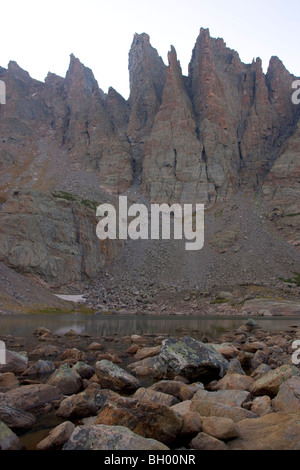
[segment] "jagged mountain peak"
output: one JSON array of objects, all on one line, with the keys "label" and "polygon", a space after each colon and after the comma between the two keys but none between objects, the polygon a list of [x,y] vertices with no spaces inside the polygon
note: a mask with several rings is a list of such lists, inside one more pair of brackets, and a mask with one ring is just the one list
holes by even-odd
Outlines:
[{"label": "jagged mountain peak", "polygon": [[[104,94],[93,74],[74,54],[70,54],[70,63],[65,79],[49,72],[44,83],[34,80],[14,62],[10,63],[7,70],[0,68],[1,79],[7,83],[7,104],[0,107],[0,199],[9,199],[12,193],[21,189],[62,194],[72,201],[73,194],[90,207],[101,200],[104,194],[107,199],[127,191],[135,198],[141,196],[152,202],[204,203],[208,206],[229,201],[238,193],[250,197],[259,192],[266,203],[269,216],[289,237],[288,241],[296,246],[299,239],[299,203],[300,199],[298,157],[300,152],[299,141],[299,110],[291,101],[293,76],[286,69],[280,59],[272,56],[267,74],[263,72],[261,58],[257,58],[250,64],[242,63],[237,52],[227,47],[223,39],[211,37],[208,28],[201,28],[191,58],[188,77],[183,76],[175,48],[170,46],[167,66],[151,43],[149,35],[144,33],[134,35],[129,55],[130,96],[127,101],[112,87]],[[16,257],[20,244],[12,220],[8,215],[10,231],[3,234],[0,257],[13,265],[20,265],[20,257]],[[22,269],[26,272],[32,272],[30,252]],[[31,250],[35,251],[34,238],[28,232],[27,237],[33,240]],[[50,277],[57,278],[59,273],[51,272]],[[43,271],[37,266],[36,273]],[[55,246],[51,252],[57,254]]]}]

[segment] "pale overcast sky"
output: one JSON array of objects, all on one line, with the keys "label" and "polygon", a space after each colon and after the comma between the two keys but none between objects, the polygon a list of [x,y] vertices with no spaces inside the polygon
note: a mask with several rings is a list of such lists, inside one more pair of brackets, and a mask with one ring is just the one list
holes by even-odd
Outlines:
[{"label": "pale overcast sky", "polygon": [[250,63],[254,57],[261,57],[266,72],[271,55],[279,56],[289,71],[295,75],[300,76],[299,20],[300,16],[300,0],[252,0],[246,3],[239,0],[146,0],[53,0],[49,2],[38,0],[12,0],[0,3],[1,29],[0,65],[5,68],[10,60],[14,60],[34,78],[43,80],[49,71],[65,77],[68,66],[70,53],[74,53],[84,64],[92,69],[100,87],[106,92],[111,85],[127,99],[129,93],[128,56],[134,33],[148,32],[152,44],[167,64],[167,54],[171,44],[175,47],[184,72],[186,74],[194,45],[201,26],[210,29],[212,37],[223,37],[228,47],[237,50],[243,62]]}]

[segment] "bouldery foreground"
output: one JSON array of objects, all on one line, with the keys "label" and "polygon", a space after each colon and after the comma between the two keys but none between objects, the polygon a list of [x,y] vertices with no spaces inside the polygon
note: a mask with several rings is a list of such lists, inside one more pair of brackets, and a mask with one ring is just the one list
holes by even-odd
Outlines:
[{"label": "bouldery foreground", "polygon": [[300,327],[292,324],[288,330],[279,333],[264,331],[250,318],[242,327],[235,331],[224,334],[217,343],[203,337],[201,342],[189,337],[172,337],[150,334],[96,338],[71,331],[57,336],[42,326],[33,331],[32,346],[23,352],[24,339],[10,336],[0,337],[7,345],[6,364],[0,365],[0,450],[28,450],[28,435],[48,420],[49,424],[47,433],[30,446],[37,450],[228,450],[300,450],[300,370],[294,345],[300,338]]}]

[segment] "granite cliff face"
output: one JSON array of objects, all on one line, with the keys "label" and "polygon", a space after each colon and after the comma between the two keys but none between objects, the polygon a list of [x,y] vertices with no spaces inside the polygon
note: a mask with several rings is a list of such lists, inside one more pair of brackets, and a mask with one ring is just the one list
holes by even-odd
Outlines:
[{"label": "granite cliff face", "polygon": [[49,286],[56,287],[78,283],[97,276],[104,267],[107,262],[114,258],[118,250],[118,244],[111,240],[101,241],[96,236],[95,229],[97,222],[94,210],[87,206],[87,201],[83,201],[67,198],[65,194],[47,194],[36,191],[22,191],[16,193],[3,205],[1,213],[0,240],[0,246],[1,260],[22,273],[26,273],[39,278]]},{"label": "granite cliff face", "polygon": [[[201,29],[192,54],[187,77],[183,75],[174,46],[169,52],[167,66],[151,44],[148,34],[135,34],[129,54],[130,97],[127,101],[112,87],[106,94],[101,90],[91,70],[72,55],[65,79],[49,72],[44,83],[34,80],[14,62],[10,62],[7,69],[0,68],[0,79],[6,83],[7,105],[0,105],[0,204],[5,202],[0,215],[0,260],[24,272],[41,277],[52,285],[92,278],[118,253],[117,243],[102,249],[92,235],[94,222],[89,211],[102,201],[113,201],[115,196],[132,188],[151,202],[206,203],[207,207],[230,200],[238,192],[248,195],[260,194],[268,217],[294,247],[300,246],[299,133],[300,106],[292,104],[292,83],[296,78],[288,72],[277,57],[271,58],[267,74],[263,73],[261,60],[257,58],[250,64],[242,63],[237,52],[228,48],[222,39],[213,39],[207,29]],[[69,200],[63,204],[51,195],[62,190]],[[46,221],[56,227],[60,218],[61,229],[45,230]],[[56,243],[60,237],[63,248],[59,248]],[[33,224],[37,228],[33,234],[29,229]],[[45,210],[49,217],[42,217]]]}]

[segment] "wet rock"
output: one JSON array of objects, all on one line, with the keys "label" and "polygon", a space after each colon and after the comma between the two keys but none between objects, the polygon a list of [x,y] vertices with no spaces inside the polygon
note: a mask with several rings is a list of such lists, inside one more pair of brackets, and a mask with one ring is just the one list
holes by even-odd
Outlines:
[{"label": "wet rock", "polygon": [[117,425],[123,425],[128,427],[134,432],[144,437],[156,439],[167,445],[173,442],[180,432],[182,427],[182,420],[180,416],[176,414],[170,408],[163,405],[144,403],[139,403],[135,400],[131,399],[124,399],[117,402],[118,403],[107,402],[97,416],[96,424]]},{"label": "wet rock", "polygon": [[134,391],[142,386],[141,385],[140,381],[133,376],[117,365],[111,362],[106,360],[101,361],[96,363],[95,367],[96,375],[102,388],[106,388],[110,389],[114,391],[128,391],[126,392]]},{"label": "wet rock", "polygon": [[0,403],[5,403],[18,409],[24,410],[25,411],[42,409],[44,405],[50,404],[53,402],[62,398],[62,394],[60,390],[56,387],[52,386],[48,384],[38,384],[34,385],[25,385],[13,390],[7,392],[0,397]]},{"label": "wet rock", "polygon": [[50,431],[49,435],[43,440],[37,444],[37,449],[42,450],[46,450],[55,448],[60,447],[66,443],[70,438],[72,434],[75,429],[75,425],[69,421],[66,421],[61,424]]},{"label": "wet rock", "polygon": [[122,359],[116,354],[102,353],[97,355],[97,361],[101,361],[106,360],[111,362],[115,364],[120,364],[122,363]]},{"label": "wet rock", "polygon": [[71,329],[65,333],[65,336],[68,337],[73,337],[77,336],[77,332],[73,329]]},{"label": "wet rock", "polygon": [[133,354],[137,353],[137,351],[141,348],[136,344],[132,344],[126,351],[127,354]]},{"label": "wet rock", "polygon": [[112,450],[117,451],[130,449],[131,451],[140,450],[150,450],[154,451],[163,450],[169,450],[168,447],[161,443],[152,439],[148,439],[134,433],[126,427],[120,426],[94,425],[88,425],[86,426],[77,426],[70,438],[68,442],[64,445],[63,450]]},{"label": "wet rock", "polygon": [[221,377],[225,374],[228,368],[228,361],[213,348],[195,340],[189,337],[185,337],[177,341],[175,338],[169,338],[163,342],[159,355],[156,357],[155,368],[155,374],[157,378],[173,379],[176,375],[180,375],[192,381],[208,382]]},{"label": "wet rock", "polygon": [[62,361],[71,359],[77,361],[77,362],[86,360],[86,353],[75,348],[71,348],[73,349],[68,349],[64,351],[65,352],[61,355],[61,359]]},{"label": "wet rock", "polygon": [[5,373],[0,373],[0,392],[3,393],[9,390],[11,390],[19,387],[20,385],[19,381],[15,375],[11,372],[7,372]]},{"label": "wet rock", "polygon": [[77,372],[80,376],[82,379],[86,379],[88,380],[94,375],[95,371],[94,367],[91,366],[81,361],[79,361],[73,366],[73,370]]},{"label": "wet rock", "polygon": [[26,369],[22,374],[23,376],[38,375],[42,375],[50,373],[54,371],[55,371],[55,366],[53,362],[49,361],[39,360],[34,364]]},{"label": "wet rock", "polygon": [[6,364],[0,364],[0,373],[13,372],[11,373],[18,374],[22,374],[26,369],[28,365],[28,359],[25,355],[12,351],[6,350]]},{"label": "wet rock", "polygon": [[94,342],[90,344],[87,348],[88,351],[102,351],[104,348],[105,347],[101,344],[97,342]]},{"label": "wet rock", "polygon": [[33,350],[30,354],[30,356],[35,356],[47,358],[48,357],[55,357],[59,355],[60,351],[60,350],[57,346],[53,345],[43,345]]},{"label": "wet rock", "polygon": [[146,342],[144,341],[146,341],[144,337],[140,335],[132,335],[131,337],[131,341],[136,344],[142,344]]},{"label": "wet rock", "polygon": [[44,327],[39,327],[35,329],[32,334],[34,335],[32,336],[38,336],[36,337],[43,336],[45,334],[46,334],[50,335],[51,333],[52,332],[48,329]]},{"label": "wet rock", "polygon": [[0,421],[0,450],[22,450],[23,446],[21,442],[14,432],[10,429],[7,425]]},{"label": "wet rock", "polygon": [[62,364],[51,376],[46,384],[54,386],[60,389],[64,395],[70,395],[78,393],[82,388],[82,381],[80,375],[67,364]]},{"label": "wet rock", "polygon": [[136,353],[134,357],[134,358],[136,361],[140,361],[147,358],[157,356],[160,350],[161,346],[158,346],[154,347],[147,347],[139,349]]},{"label": "wet rock", "polygon": [[88,417],[95,416],[102,408],[108,400],[112,401],[121,398],[118,394],[110,390],[102,390],[100,386],[96,384],[91,384],[88,388],[76,395],[73,395],[64,399],[61,403],[56,413],[59,417],[71,419],[83,418]]},{"label": "wet rock", "polygon": [[29,429],[34,426],[37,421],[36,417],[32,414],[5,404],[0,404],[0,420],[7,425],[10,429],[16,429],[20,430]]}]

